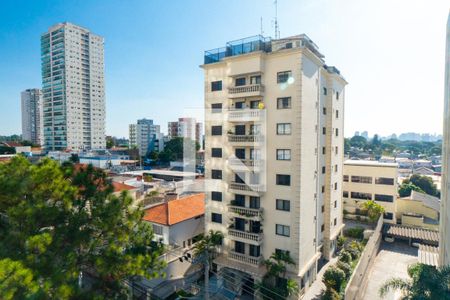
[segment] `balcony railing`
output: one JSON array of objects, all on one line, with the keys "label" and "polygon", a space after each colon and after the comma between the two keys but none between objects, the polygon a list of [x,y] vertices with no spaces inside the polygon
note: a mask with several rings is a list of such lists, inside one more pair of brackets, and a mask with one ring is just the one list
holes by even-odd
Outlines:
[{"label": "balcony railing", "polygon": [[264,86],[260,84],[253,84],[251,85],[240,86],[230,87],[228,88],[229,94],[232,95],[244,93],[255,93],[264,92]]},{"label": "balcony railing", "polygon": [[240,206],[230,205],[229,207],[229,211],[233,213],[237,214],[241,216],[252,217],[262,217],[263,209],[261,208],[255,209],[257,208],[249,208]]},{"label": "balcony railing", "polygon": [[228,141],[231,142],[261,142],[263,139],[264,138],[260,135],[239,135],[229,134],[228,137]]},{"label": "balcony railing", "polygon": [[228,229],[228,234],[231,236],[239,238],[256,242],[261,242],[263,237],[262,233],[255,233],[242,231],[234,229]]},{"label": "balcony railing", "polygon": [[239,253],[232,250],[230,250],[228,254],[228,257],[231,259],[244,263],[256,266],[258,266],[262,263],[263,259],[263,256],[255,257],[248,255]]},{"label": "balcony railing", "polygon": [[257,167],[262,165],[264,161],[260,160],[248,159],[230,158],[228,161],[229,165],[234,166],[241,166],[243,165],[253,167]]},{"label": "balcony railing", "polygon": [[248,184],[242,183],[233,182],[229,183],[229,188],[232,189],[242,191],[246,191],[263,192],[264,190],[264,186],[261,184]]},{"label": "balcony railing", "polygon": [[232,122],[254,121],[260,120],[261,119],[263,110],[261,109],[233,109],[235,110],[230,110],[228,113],[228,120]]}]

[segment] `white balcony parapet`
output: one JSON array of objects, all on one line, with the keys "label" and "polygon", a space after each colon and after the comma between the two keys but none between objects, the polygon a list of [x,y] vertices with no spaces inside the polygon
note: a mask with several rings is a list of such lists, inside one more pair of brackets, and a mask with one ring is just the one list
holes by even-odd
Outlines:
[{"label": "white balcony parapet", "polygon": [[230,94],[251,93],[254,92],[263,92],[264,90],[264,86],[260,84],[254,84],[252,85],[239,86],[229,87],[228,89]]},{"label": "white balcony parapet", "polygon": [[229,206],[229,211],[233,213],[237,214],[241,216],[254,217],[262,217],[263,209],[261,208],[255,209],[257,208],[250,208],[232,205]]},{"label": "white balcony parapet", "polygon": [[229,110],[228,115],[228,120],[230,121],[241,122],[252,121],[256,121],[260,120],[263,115],[262,111],[264,110],[260,109],[235,109],[233,110]]},{"label": "white balcony parapet", "polygon": [[261,135],[237,135],[229,134],[228,137],[228,141],[231,142],[251,142],[249,143],[256,142],[262,142],[263,140],[263,136]]},{"label": "white balcony parapet", "polygon": [[249,191],[260,192],[264,192],[265,190],[265,189],[264,185],[260,184],[248,184],[242,183],[233,182],[229,183],[229,188],[231,189],[243,191]]},{"label": "white balcony parapet", "polygon": [[262,263],[263,259],[263,256],[255,257],[248,255],[239,253],[232,250],[230,250],[228,254],[228,257],[231,259],[244,263],[256,266],[258,266]]},{"label": "white balcony parapet", "polygon": [[244,166],[257,167],[262,165],[263,164],[263,160],[259,159],[260,160],[250,159],[245,159],[233,158],[229,158],[228,161],[229,165],[234,166]]},{"label": "white balcony parapet", "polygon": [[242,231],[234,229],[228,229],[228,234],[231,236],[235,237],[252,241],[257,242],[261,242],[263,237],[262,233],[255,233]]}]

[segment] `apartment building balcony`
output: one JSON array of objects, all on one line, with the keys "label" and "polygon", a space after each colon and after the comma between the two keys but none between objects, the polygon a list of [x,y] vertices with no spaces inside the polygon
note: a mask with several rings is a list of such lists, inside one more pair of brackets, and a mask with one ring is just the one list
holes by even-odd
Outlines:
[{"label": "apartment building balcony", "polygon": [[234,240],[235,240],[255,245],[261,245],[263,239],[263,235],[262,232],[256,233],[247,231],[243,231],[235,229],[234,229],[232,225],[228,230],[228,235]]},{"label": "apartment building balcony", "polygon": [[237,86],[233,86],[228,88],[228,94],[229,98],[239,98],[246,97],[259,96],[263,96],[264,92],[264,85],[260,84],[251,84],[249,85]]},{"label": "apartment building balcony", "polygon": [[263,261],[263,257],[261,256],[256,257],[245,254],[239,253],[232,250],[229,250],[228,254],[228,258],[239,262],[241,263],[248,264],[254,266],[259,266],[261,265]]},{"label": "apartment building balcony", "polygon": [[229,134],[228,136],[228,140],[229,142],[238,143],[249,143],[262,142],[263,140],[263,136],[261,135],[250,134],[248,135],[241,135]]},{"label": "apartment building balcony", "polygon": [[265,111],[261,109],[232,109],[234,110],[229,110],[228,115],[228,121],[231,122],[249,122],[260,121]]},{"label": "apartment building balcony", "polygon": [[265,190],[265,186],[261,184],[250,184],[235,182],[230,182],[229,184],[229,188],[230,192],[236,193],[245,192],[254,192],[258,193],[266,191]]},{"label": "apartment building balcony", "polygon": [[229,206],[228,208],[229,212],[233,213],[245,218],[257,219],[261,219],[262,218],[263,210],[262,208],[251,208],[242,206],[234,205],[233,206],[233,201]]},{"label": "apartment building balcony", "polygon": [[231,168],[233,170],[242,171],[240,170],[245,171],[249,169],[250,168],[258,168],[262,166],[263,166],[264,162],[263,160],[247,159],[231,158],[228,159],[228,164]]}]

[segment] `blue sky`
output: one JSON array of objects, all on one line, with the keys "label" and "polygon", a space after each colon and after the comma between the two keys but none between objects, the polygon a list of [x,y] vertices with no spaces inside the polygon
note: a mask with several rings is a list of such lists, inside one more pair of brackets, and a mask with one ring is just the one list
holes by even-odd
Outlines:
[{"label": "blue sky", "polygon": [[[260,33],[260,20],[262,16],[264,34],[273,36],[272,20],[274,13],[273,0],[173,1],[154,0],[128,1],[100,0],[96,1],[48,0],[2,0],[0,14],[0,134],[21,133],[20,90],[41,86],[39,37],[54,23],[68,21],[86,27],[105,38],[106,93],[107,109],[107,134],[127,136],[128,124],[139,118],[153,118],[166,132],[167,122],[182,117],[186,109],[203,107],[203,74],[199,66],[203,60],[203,51],[222,46],[228,41]],[[329,65],[336,65],[348,81],[345,117],[345,136],[352,135],[355,130],[368,130],[370,134],[379,133],[384,135],[408,131],[441,133],[442,122],[445,34],[445,25],[450,5],[448,1],[382,0],[299,0],[279,0],[278,11],[281,36],[306,33],[319,47]]]}]

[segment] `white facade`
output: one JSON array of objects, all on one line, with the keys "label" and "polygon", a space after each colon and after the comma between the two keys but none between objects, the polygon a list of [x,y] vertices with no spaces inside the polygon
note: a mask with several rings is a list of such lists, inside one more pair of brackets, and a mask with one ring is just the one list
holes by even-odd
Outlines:
[{"label": "white facade", "polygon": [[202,144],[203,124],[200,122],[196,122],[195,118],[184,117],[179,119],[175,122],[168,122],[168,134],[170,139],[172,138],[179,137],[188,138],[199,143],[201,146]]},{"label": "white facade", "polygon": [[44,125],[44,147],[48,150],[61,150],[102,149],[106,148],[105,129],[105,97],[104,74],[104,39],[86,29],[70,23],[61,23],[51,27],[41,37],[42,81]]},{"label": "white facade", "polygon": [[42,93],[40,89],[27,89],[21,93],[21,100],[22,122],[22,139],[25,140],[30,141],[34,144],[42,145],[43,129],[42,116],[43,118],[42,99]]},{"label": "white facade", "polygon": [[440,266],[446,265],[450,265],[450,206],[449,202],[450,178],[450,102],[450,13],[447,22],[446,45],[445,69],[444,117],[442,163],[442,173],[441,196],[440,230],[439,255],[439,262]]},{"label": "white facade", "polygon": [[342,217],[342,196],[343,128],[345,88],[346,82],[335,67],[326,67],[317,47],[305,34],[277,40],[268,40],[260,37],[227,43],[227,52],[222,54],[219,49],[206,52],[203,66],[205,77],[205,175],[209,191],[206,197],[206,230],[219,230],[226,234],[221,256],[215,261],[219,266],[237,270],[257,279],[264,275],[263,260],[269,258],[275,251],[288,251],[296,266],[288,266],[288,276],[298,281],[302,293],[316,277],[317,261],[322,255],[328,259],[333,255],[337,237],[343,228]]},{"label": "white facade", "polygon": [[144,118],[137,121],[137,124],[129,124],[129,132],[130,146],[136,145],[139,151],[139,156],[144,156],[148,153],[154,151],[160,151],[164,148],[164,143],[159,142],[162,138],[160,130],[160,125],[154,124],[153,120]]}]

